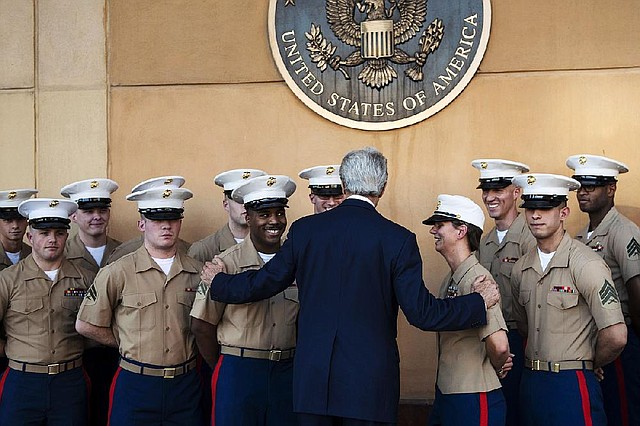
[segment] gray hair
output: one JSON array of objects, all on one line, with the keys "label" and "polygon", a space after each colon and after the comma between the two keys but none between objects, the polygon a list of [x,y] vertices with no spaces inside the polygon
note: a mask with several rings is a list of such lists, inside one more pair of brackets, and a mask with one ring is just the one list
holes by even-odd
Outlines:
[{"label": "gray hair", "polygon": [[383,191],[388,178],[387,165],[387,160],[382,153],[372,147],[365,147],[365,148],[349,152],[343,158],[339,172],[345,191],[356,195],[381,197]]}]

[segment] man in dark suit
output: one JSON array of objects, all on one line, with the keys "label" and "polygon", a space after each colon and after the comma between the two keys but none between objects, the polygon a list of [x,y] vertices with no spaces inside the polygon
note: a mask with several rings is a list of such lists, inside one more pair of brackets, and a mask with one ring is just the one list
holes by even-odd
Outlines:
[{"label": "man in dark suit", "polygon": [[202,279],[207,282],[214,278],[210,290],[212,299],[228,303],[245,303],[267,298],[285,289],[295,279],[299,289],[298,340],[294,363],[294,411],[299,414],[300,425],[329,426],[393,425],[397,420],[397,408],[399,397],[399,354],[396,340],[398,305],[412,325],[425,330],[455,330],[486,325],[486,307],[495,304],[499,299],[496,282],[487,280],[475,283],[478,293],[446,300],[435,299],[422,282],[422,263],[415,235],[406,229],[380,215],[375,208],[384,191],[388,176],[386,158],[372,147],[349,152],[342,161],[340,174],[347,199],[338,207],[322,214],[302,218],[291,226],[287,241],[273,259],[262,269],[235,275],[223,274],[220,260],[215,259],[203,268]]}]

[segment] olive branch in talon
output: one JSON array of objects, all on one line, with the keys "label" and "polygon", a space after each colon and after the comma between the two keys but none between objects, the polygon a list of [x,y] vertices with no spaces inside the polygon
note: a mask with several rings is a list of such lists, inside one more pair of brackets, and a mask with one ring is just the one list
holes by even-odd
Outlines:
[{"label": "olive branch in talon", "polygon": [[342,73],[346,80],[350,80],[350,77],[347,73],[341,66],[341,60],[340,56],[333,56],[336,50],[336,47],[324,37],[320,29],[320,27],[312,23],[311,26],[310,32],[305,32],[305,36],[307,39],[306,47],[310,53],[311,60],[319,68],[321,72],[325,71],[328,65],[333,69]]},{"label": "olive branch in talon", "polygon": [[420,50],[414,54],[415,65],[405,70],[405,74],[414,81],[422,81],[424,77],[423,72],[423,68],[427,60],[427,56],[437,50],[441,42],[444,35],[444,29],[443,20],[436,18],[427,28],[423,33],[419,41]]}]

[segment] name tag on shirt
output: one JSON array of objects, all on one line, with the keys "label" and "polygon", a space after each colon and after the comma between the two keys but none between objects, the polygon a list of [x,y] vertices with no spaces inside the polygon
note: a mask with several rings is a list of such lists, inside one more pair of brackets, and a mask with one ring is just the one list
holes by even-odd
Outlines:
[{"label": "name tag on shirt", "polygon": [[555,292],[568,293],[575,293],[575,290],[573,289],[569,286],[553,286],[551,290],[551,291]]},{"label": "name tag on shirt", "polygon": [[86,291],[85,289],[77,288],[69,288],[64,290],[64,297],[80,297],[84,298]]}]

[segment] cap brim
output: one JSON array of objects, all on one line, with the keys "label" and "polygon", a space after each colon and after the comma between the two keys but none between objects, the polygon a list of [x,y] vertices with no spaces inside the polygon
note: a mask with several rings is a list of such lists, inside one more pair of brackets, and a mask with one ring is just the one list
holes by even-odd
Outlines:
[{"label": "cap brim", "polygon": [[26,221],[26,218],[19,213],[17,208],[8,208],[4,209],[0,208],[0,219],[7,220],[21,219],[25,219]]},{"label": "cap brim", "polygon": [[29,220],[29,226],[33,229],[70,229],[70,220],[61,218],[37,218],[39,219]]},{"label": "cap brim", "polygon": [[507,187],[513,183],[509,180],[491,181],[486,181],[480,180],[480,184],[475,188],[478,189],[502,189]]},{"label": "cap brim", "polygon": [[309,186],[311,193],[316,195],[323,196],[336,196],[343,195],[342,185],[333,185],[331,186]]},{"label": "cap brim", "polygon": [[265,199],[257,200],[244,204],[246,209],[255,210],[260,210],[268,208],[288,207],[288,199],[284,198],[273,198],[271,199]]},{"label": "cap brim", "polygon": [[81,200],[83,199],[77,201],[78,209],[87,210],[97,208],[111,208],[111,199],[107,198],[108,199],[97,199]]},{"label": "cap brim", "polygon": [[580,182],[581,186],[603,186],[617,182],[617,178],[610,176],[604,176],[582,175],[573,175],[572,178]]},{"label": "cap brim", "polygon": [[549,209],[557,207],[563,202],[567,201],[567,196],[559,196],[549,195],[547,196],[537,196],[534,198],[528,198],[522,197],[523,202],[520,206],[521,208],[530,209]]},{"label": "cap brim", "polygon": [[438,222],[452,221],[456,219],[449,216],[447,216],[436,214],[435,214],[430,217],[422,221],[423,224],[428,225],[432,225]]},{"label": "cap brim", "polygon": [[144,215],[144,217],[150,220],[173,220],[182,219],[183,215],[184,209],[163,208],[165,209],[149,209],[139,210],[140,213]]}]

